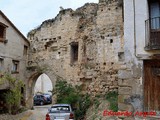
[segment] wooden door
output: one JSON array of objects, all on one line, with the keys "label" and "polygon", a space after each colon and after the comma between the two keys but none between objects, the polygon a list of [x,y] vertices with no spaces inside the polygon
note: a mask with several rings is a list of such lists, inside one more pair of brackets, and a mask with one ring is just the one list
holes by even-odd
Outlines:
[{"label": "wooden door", "polygon": [[160,111],[160,60],[145,60],[144,63],[144,110],[149,110],[147,111],[153,110]]}]

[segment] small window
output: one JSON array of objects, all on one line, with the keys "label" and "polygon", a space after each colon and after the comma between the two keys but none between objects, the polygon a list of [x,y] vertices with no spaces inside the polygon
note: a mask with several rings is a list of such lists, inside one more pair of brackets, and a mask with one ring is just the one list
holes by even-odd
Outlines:
[{"label": "small window", "polygon": [[0,71],[4,70],[3,69],[4,61],[1,57],[0,59]]},{"label": "small window", "polygon": [[13,60],[12,63],[13,61],[12,73],[19,73],[19,61],[17,61]]},{"label": "small window", "polygon": [[125,58],[124,53],[125,52],[118,52],[118,60],[120,61],[124,61]]},{"label": "small window", "polygon": [[71,44],[71,63],[75,63],[74,62],[78,61],[78,42],[74,42],[72,43]]},{"label": "small window", "polygon": [[6,38],[6,27],[5,26],[0,24],[0,42],[3,42]]},{"label": "small window", "polygon": [[26,56],[28,52],[28,48],[25,44],[24,46],[23,55],[25,55]]}]

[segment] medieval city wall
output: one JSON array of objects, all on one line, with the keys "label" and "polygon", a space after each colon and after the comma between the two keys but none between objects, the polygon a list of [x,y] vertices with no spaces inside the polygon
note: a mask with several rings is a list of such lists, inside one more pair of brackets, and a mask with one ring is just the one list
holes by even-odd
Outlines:
[{"label": "medieval city wall", "polygon": [[[45,65],[49,66],[50,70],[54,72],[57,75],[65,79],[69,82],[75,85],[82,85],[85,91],[95,94],[102,93],[106,93],[107,91],[116,90],[118,89],[118,70],[123,63],[124,57],[123,44],[124,46],[123,35],[123,26],[122,9],[122,5],[119,1],[116,0],[112,1],[100,1],[99,4],[92,3],[88,3],[81,7],[76,10],[68,9],[61,10],[58,15],[54,18],[49,20],[44,21],[38,28],[34,29],[28,33],[28,38],[31,43],[31,49],[32,54],[30,60],[30,65]],[[72,54],[74,54],[71,47],[75,42],[78,47],[78,60],[73,62],[72,61]],[[52,79],[52,75],[48,77]]]}]

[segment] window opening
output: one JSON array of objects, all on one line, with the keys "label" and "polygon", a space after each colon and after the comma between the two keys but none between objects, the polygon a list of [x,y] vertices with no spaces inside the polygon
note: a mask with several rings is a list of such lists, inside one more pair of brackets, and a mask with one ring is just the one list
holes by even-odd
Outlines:
[{"label": "window opening", "polygon": [[78,61],[78,42],[74,42],[72,43],[71,44],[71,63],[75,63],[74,62]]},{"label": "window opening", "polygon": [[19,71],[19,61],[17,61],[13,60],[12,63],[13,61],[12,73],[18,73]]}]

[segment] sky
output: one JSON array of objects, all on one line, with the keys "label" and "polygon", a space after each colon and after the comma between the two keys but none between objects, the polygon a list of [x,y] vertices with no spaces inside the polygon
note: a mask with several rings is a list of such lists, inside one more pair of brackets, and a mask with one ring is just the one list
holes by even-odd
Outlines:
[{"label": "sky", "polygon": [[54,18],[59,12],[60,8],[60,6],[64,8],[64,9],[68,8],[72,8],[74,10],[79,7],[83,6],[86,3],[98,3],[99,0],[0,0],[0,9],[10,20],[22,33],[25,37],[29,31],[35,28],[41,24],[44,21],[48,19]]}]

